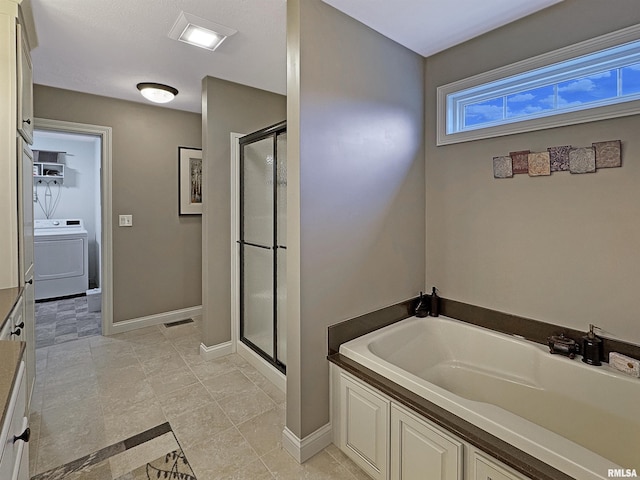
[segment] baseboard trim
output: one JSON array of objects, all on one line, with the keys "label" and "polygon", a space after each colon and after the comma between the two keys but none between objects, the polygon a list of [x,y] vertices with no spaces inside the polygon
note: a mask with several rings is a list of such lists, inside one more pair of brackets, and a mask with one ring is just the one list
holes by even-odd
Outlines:
[{"label": "baseboard trim", "polygon": [[284,374],[268,363],[247,346],[241,342],[237,342],[236,348],[238,354],[242,357],[255,368],[280,390],[286,394],[286,377]]},{"label": "baseboard trim", "polygon": [[151,326],[183,320],[202,315],[202,306],[196,306],[183,309],[166,312],[161,313],[118,322],[112,324],[108,334],[116,334]]},{"label": "baseboard trim", "polygon": [[307,460],[327,447],[332,441],[332,428],[331,423],[328,423],[301,440],[286,427],[283,432],[282,439],[282,447],[299,463],[303,463]]},{"label": "baseboard trim", "polygon": [[200,348],[200,356],[207,360],[211,360],[225,356],[233,353],[233,343],[229,341],[217,345],[207,346],[203,343],[201,343]]}]

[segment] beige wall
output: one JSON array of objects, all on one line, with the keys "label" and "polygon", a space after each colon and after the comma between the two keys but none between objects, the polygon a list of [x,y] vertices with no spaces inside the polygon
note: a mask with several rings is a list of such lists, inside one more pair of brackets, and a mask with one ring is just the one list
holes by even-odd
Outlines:
[{"label": "beige wall", "polygon": [[[441,147],[435,147],[436,115],[436,88],[444,84],[619,29],[640,22],[640,9],[636,0],[605,2],[598,0],[567,0],[537,14],[427,59],[426,91],[427,173],[427,284],[438,285],[443,296],[468,303],[583,330],[591,323],[601,326],[610,335],[640,344],[640,334],[637,303],[640,268],[640,116],[635,116]],[[498,180],[492,176],[492,157],[518,150],[544,151],[549,146],[562,145],[589,146],[592,142],[621,139],[623,147],[623,168],[599,170],[596,174],[575,175],[565,172],[537,178],[519,175],[512,179]]]},{"label": "beige wall", "polygon": [[288,0],[288,7],[288,251],[287,283],[288,287],[287,427],[301,439],[329,422],[329,391],[326,330],[328,325],[396,303],[414,296],[424,287],[425,244],[423,98],[424,59],[318,0]]},{"label": "beige wall", "polygon": [[[113,309],[115,322],[201,305],[201,218],[197,216],[178,216],[178,146],[201,147],[201,115],[176,110],[36,85],[34,89],[35,117],[113,127],[113,133]],[[118,227],[118,214],[133,214],[133,228]]]},{"label": "beige wall", "polygon": [[230,136],[231,132],[248,134],[284,120],[286,116],[286,97],[258,89],[207,76],[203,81],[203,152],[205,160],[203,166],[204,183],[203,248],[203,292],[204,344],[211,346],[230,341],[231,337],[231,243]]}]

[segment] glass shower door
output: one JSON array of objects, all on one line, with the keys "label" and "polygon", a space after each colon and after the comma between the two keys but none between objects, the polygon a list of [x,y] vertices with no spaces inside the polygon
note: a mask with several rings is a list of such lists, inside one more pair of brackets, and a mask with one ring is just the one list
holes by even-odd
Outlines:
[{"label": "glass shower door", "polygon": [[240,138],[240,212],[241,220],[240,243],[240,340],[280,370],[285,371],[285,338],[284,307],[286,303],[285,273],[286,269],[286,244],[284,240],[286,211],[283,197],[286,193],[286,172],[285,155],[281,138],[283,130],[275,130],[271,128]]}]

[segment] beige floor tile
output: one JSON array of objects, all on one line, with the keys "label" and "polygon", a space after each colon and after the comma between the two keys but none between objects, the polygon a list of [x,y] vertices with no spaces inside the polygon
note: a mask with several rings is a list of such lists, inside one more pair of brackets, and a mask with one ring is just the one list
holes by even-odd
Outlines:
[{"label": "beige floor tile", "polygon": [[139,361],[147,375],[153,375],[163,371],[181,368],[187,368],[187,364],[185,362],[172,345],[165,349],[157,349],[153,347],[149,350],[148,354],[141,354],[139,350],[135,353],[138,355]]},{"label": "beige floor tile", "polygon": [[58,387],[84,381],[89,382],[95,381],[96,373],[91,360],[89,362],[68,367],[53,371],[48,371],[45,378],[45,395],[48,395],[47,390],[53,387]]},{"label": "beige floor tile", "polygon": [[97,377],[98,384],[101,389],[108,389],[113,387],[117,387],[121,385],[133,386],[139,383],[146,378],[146,374],[139,363],[135,363],[117,368],[107,368],[99,370]]},{"label": "beige floor tile", "polygon": [[278,447],[260,458],[277,480],[297,480],[301,479],[310,480],[343,480],[352,479],[353,477],[341,464],[330,455],[323,451],[319,453],[301,465],[283,449]]},{"label": "beige floor tile", "polygon": [[357,465],[339,449],[333,444],[331,444],[323,450],[328,453],[334,458],[352,474],[355,479],[360,480],[370,480],[371,477],[367,474]]},{"label": "beige floor tile", "polygon": [[212,360],[205,360],[201,357],[196,359],[190,358],[187,359],[187,363],[189,367],[200,380],[206,379],[233,372],[233,371],[237,370],[237,366],[226,357],[224,357]]},{"label": "beige floor tile", "polygon": [[210,439],[233,426],[223,411],[214,401],[197,408],[186,410],[180,415],[173,417],[170,422],[171,426],[183,448],[193,445],[206,439]]},{"label": "beige floor tile", "polygon": [[108,444],[113,444],[145,431],[166,422],[166,418],[157,400],[153,399],[130,404],[117,408],[105,408],[104,418],[105,432]]},{"label": "beige floor tile", "polygon": [[125,332],[112,335],[108,338],[115,340],[120,340],[129,341],[133,339],[141,337],[152,334],[160,333],[159,327],[155,326],[150,326],[148,327],[132,330]]},{"label": "beige floor tile", "polygon": [[79,472],[76,472],[66,476],[64,480],[111,480],[114,478],[111,471],[109,461],[105,461],[98,464],[92,465],[86,468]]},{"label": "beige floor tile", "polygon": [[203,385],[206,387],[213,397],[217,400],[246,391],[254,387],[253,383],[248,380],[239,370],[235,370],[229,373],[209,378],[202,380]]},{"label": "beige floor tile", "polygon": [[232,422],[237,425],[246,421],[266,411],[273,409],[277,405],[260,389],[251,383],[250,387],[245,388],[241,392],[226,396],[217,400],[220,406]]},{"label": "beige floor tile", "polygon": [[285,410],[276,407],[258,415],[251,419],[241,424],[237,427],[240,432],[260,457],[273,449],[281,446],[282,433],[284,429],[285,421]]},{"label": "beige floor tile", "polygon": [[93,364],[95,369],[98,374],[115,369],[118,369],[138,365],[139,363],[138,357],[134,354],[133,350],[129,346],[129,351],[121,350],[123,351],[118,352],[106,349],[101,350],[100,353],[93,354]]},{"label": "beige floor tile", "polygon": [[190,463],[197,478],[204,480],[227,480],[232,477],[233,473],[258,460],[257,456],[253,450],[236,428],[230,428],[222,433],[184,449],[186,456]]},{"label": "beige floor tile", "polygon": [[79,431],[83,431],[85,425],[91,426],[95,424],[104,427],[101,405],[97,396],[93,396],[82,399],[71,401],[64,405],[56,407],[43,409],[40,422],[40,437],[43,438],[47,437],[60,438],[73,435]]},{"label": "beige floor tile", "polygon": [[42,434],[38,443],[38,448],[36,473],[44,471],[70,462],[107,446],[104,424],[101,417],[99,422],[95,421],[85,420],[79,424],[75,425],[73,429],[68,427],[54,435],[46,435]]},{"label": "beige floor tile", "polygon": [[184,413],[214,402],[213,398],[202,384],[198,382],[188,386],[157,397],[165,414],[170,421],[175,417]]},{"label": "beige floor tile", "polygon": [[103,406],[103,410],[105,414],[114,412],[124,408],[128,405],[142,402],[155,400],[155,393],[146,379],[136,383],[125,383],[119,384],[116,382],[107,386],[99,385],[99,390],[100,400]]},{"label": "beige floor tile", "polygon": [[165,371],[159,371],[152,375],[148,375],[147,379],[151,387],[154,391],[156,395],[163,395],[193,384],[199,381],[186,365],[169,365]]},{"label": "beige floor tile", "polygon": [[273,480],[273,476],[262,462],[260,459],[249,464],[238,467],[229,472],[229,476],[225,478],[231,480]]},{"label": "beige floor tile", "polygon": [[278,405],[283,405],[286,400],[286,394],[253,367],[250,368],[244,367],[240,369],[253,383],[259,387]]},{"label": "beige floor tile", "polygon": [[92,362],[91,352],[87,349],[81,349],[79,350],[70,350],[69,352],[61,351],[56,353],[50,352],[47,358],[47,373],[58,372],[63,369],[72,368],[77,366],[82,367]]},{"label": "beige floor tile", "polygon": [[58,407],[62,407],[76,401],[97,397],[98,395],[98,385],[96,377],[90,377],[87,379],[80,379],[78,380],[70,379],[68,383],[47,384],[43,393],[43,399],[46,398],[46,404],[44,401],[41,409],[49,409]]}]

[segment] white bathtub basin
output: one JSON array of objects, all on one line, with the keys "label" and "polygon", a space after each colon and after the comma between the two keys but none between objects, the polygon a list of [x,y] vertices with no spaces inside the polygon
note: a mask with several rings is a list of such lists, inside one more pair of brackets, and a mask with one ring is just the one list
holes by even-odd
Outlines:
[{"label": "white bathtub basin", "polygon": [[578,480],[607,479],[610,468],[640,469],[640,380],[626,376],[606,366],[594,367],[575,359],[550,354],[545,346],[441,316],[407,319],[346,343],[340,347],[340,353],[509,443]]}]

